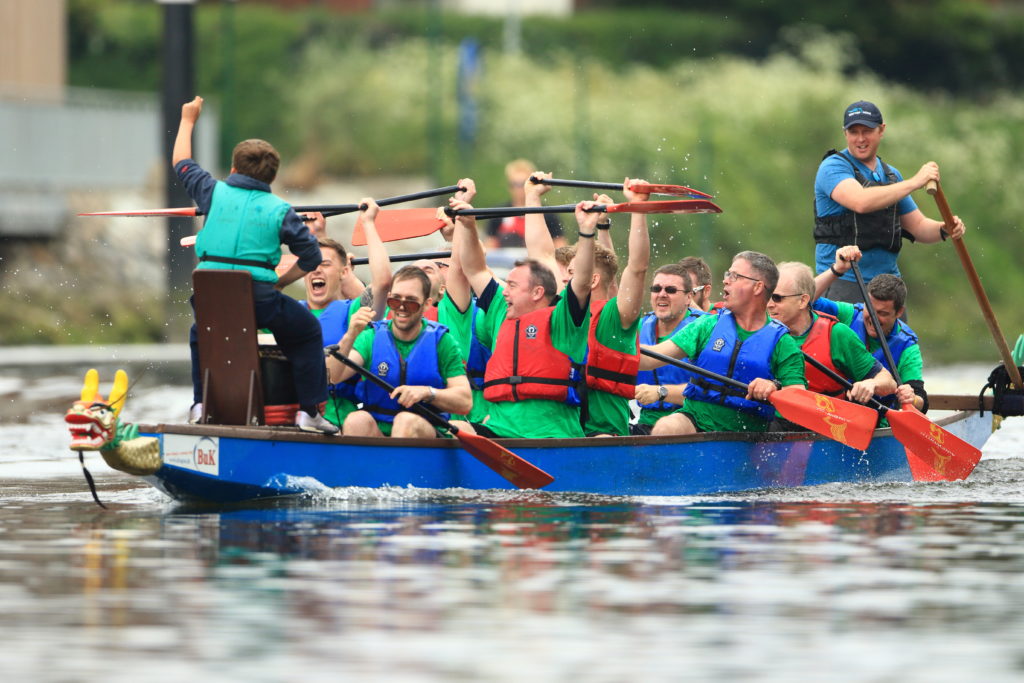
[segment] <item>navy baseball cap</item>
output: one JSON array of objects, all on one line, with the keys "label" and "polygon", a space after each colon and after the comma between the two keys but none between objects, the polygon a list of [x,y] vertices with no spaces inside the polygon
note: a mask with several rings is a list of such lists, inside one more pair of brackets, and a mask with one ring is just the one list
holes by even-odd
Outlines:
[{"label": "navy baseball cap", "polygon": [[883,123],[882,114],[875,104],[867,101],[858,101],[849,105],[845,111],[843,124],[844,130],[858,124],[872,128],[876,128]]}]

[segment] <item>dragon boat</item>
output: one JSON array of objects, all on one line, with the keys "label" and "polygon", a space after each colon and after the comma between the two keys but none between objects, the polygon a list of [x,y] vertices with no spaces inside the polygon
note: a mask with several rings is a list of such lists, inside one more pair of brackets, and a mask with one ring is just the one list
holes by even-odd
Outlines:
[{"label": "dragon boat", "polygon": [[[931,396],[932,411],[950,411],[934,422],[917,413],[917,427],[927,438],[909,438],[903,428],[859,429],[871,438],[865,447],[845,446],[840,432],[716,433],[665,437],[643,436],[577,439],[487,439],[458,432],[455,439],[409,439],[330,436],[302,432],[280,417],[284,403],[273,398],[275,378],[258,342],[251,303],[251,288],[245,271],[195,271],[194,288],[203,391],[203,423],[132,425],[120,421],[128,389],[127,376],[119,370],[108,401],[100,396],[96,371],[88,373],[80,398],[66,415],[73,451],[99,451],[108,466],[141,478],[176,500],[220,504],[302,494],[335,487],[397,487],[486,489],[544,487],[545,491],[576,492],[622,496],[684,496],[843,482],[863,483],[953,480],[968,477],[1000,414],[1024,414],[1024,392],[1009,391],[1006,381],[991,382],[993,396]],[[953,456],[971,450],[966,468]]]}]

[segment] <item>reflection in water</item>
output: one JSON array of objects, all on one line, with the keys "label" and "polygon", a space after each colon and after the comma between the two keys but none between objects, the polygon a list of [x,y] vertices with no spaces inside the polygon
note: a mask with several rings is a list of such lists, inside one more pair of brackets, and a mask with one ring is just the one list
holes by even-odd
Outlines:
[{"label": "reflection in water", "polygon": [[1024,511],[1014,504],[772,501],[768,500],[649,502],[594,497],[572,501],[516,494],[432,494],[386,503],[327,499],[256,509],[222,511],[142,509],[118,500],[113,514],[96,513],[78,493],[73,504],[4,505],[0,594],[4,599],[8,670],[37,678],[141,677],[174,678],[195,674],[252,680],[291,679],[298,669],[309,674],[421,679],[563,680],[574,675],[600,680],[675,679],[684,671],[697,677],[795,674],[800,671],[839,671],[870,680],[911,665],[916,678],[1009,677],[1018,672],[1024,610]]}]

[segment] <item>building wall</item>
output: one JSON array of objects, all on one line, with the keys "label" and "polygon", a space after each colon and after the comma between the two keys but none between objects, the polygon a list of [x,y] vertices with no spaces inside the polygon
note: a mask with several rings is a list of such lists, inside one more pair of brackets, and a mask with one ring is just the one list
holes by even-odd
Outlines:
[{"label": "building wall", "polygon": [[29,93],[35,99],[56,99],[61,97],[66,81],[66,58],[67,48],[65,0],[0,0],[0,26],[6,27],[0,42],[0,91],[11,93]]}]

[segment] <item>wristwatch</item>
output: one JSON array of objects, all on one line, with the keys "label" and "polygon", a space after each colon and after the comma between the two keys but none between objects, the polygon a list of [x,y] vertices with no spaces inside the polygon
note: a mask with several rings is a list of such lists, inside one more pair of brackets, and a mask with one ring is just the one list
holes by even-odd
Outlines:
[{"label": "wristwatch", "polygon": [[430,397],[424,400],[428,403],[433,403],[436,398],[437,392],[435,388],[431,386],[427,386],[430,392]]},{"label": "wristwatch", "polygon": [[668,397],[669,391],[667,387],[661,384],[658,388],[658,392],[659,400],[663,401]]}]

